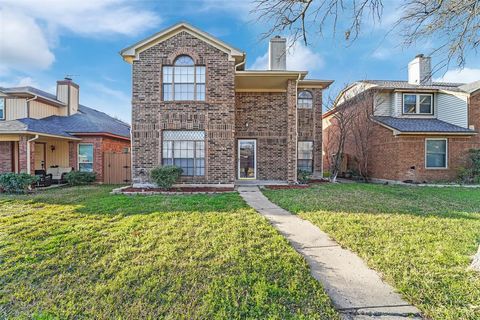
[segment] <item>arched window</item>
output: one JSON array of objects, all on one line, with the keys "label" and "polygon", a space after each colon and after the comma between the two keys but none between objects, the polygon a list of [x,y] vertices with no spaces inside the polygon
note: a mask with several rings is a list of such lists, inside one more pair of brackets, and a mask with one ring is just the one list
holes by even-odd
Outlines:
[{"label": "arched window", "polygon": [[181,101],[192,100],[205,101],[205,66],[196,66],[192,58],[186,55],[180,55],[175,60],[173,66],[163,66],[163,101],[170,101],[179,100]]},{"label": "arched window", "polygon": [[298,108],[311,109],[313,105],[313,97],[311,92],[309,91],[301,91],[298,93],[297,102],[297,106]]}]

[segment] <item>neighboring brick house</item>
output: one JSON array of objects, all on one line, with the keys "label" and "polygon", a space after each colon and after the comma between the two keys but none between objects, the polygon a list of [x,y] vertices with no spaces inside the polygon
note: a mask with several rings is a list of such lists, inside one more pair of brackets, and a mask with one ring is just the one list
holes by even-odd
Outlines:
[{"label": "neighboring brick house", "polygon": [[[461,168],[466,166],[468,150],[472,148],[480,148],[480,138],[477,132],[480,127],[480,82],[464,84],[432,82],[430,58],[419,54],[408,66],[408,81],[365,80],[354,83],[341,92],[337,99],[336,108],[324,114],[324,162],[325,170],[329,170],[335,153],[339,129],[337,125],[339,117],[334,115],[338,112],[353,112],[367,107],[369,116],[364,118],[365,127],[370,126],[371,130],[368,142],[368,175],[374,179],[419,182],[452,181],[456,179]],[[362,157],[357,147],[358,141],[350,134],[346,141],[342,171],[355,170]]]},{"label": "neighboring brick house", "polygon": [[188,183],[231,183],[242,180],[268,180],[296,182],[298,167],[308,170],[317,176],[321,176],[322,168],[322,90],[330,85],[332,81],[306,80],[307,71],[286,71],[286,39],[276,37],[270,41],[270,70],[254,71],[245,70],[246,54],[203,32],[185,23],[179,23],[121,51],[124,60],[132,64],[133,84],[132,109],[132,172],[134,185],[150,185],[149,174],[151,169],[163,165],[174,164],[183,168],[182,181]]},{"label": "neighboring brick house", "polygon": [[0,173],[7,172],[28,172],[32,174],[37,170],[43,170],[48,171],[54,168],[71,168],[75,170],[96,172],[99,182],[104,181],[104,152],[127,152],[130,147],[130,129],[129,125],[104,113],[79,104],[79,86],[69,79],[57,82],[56,96],[32,87],[0,88]]}]

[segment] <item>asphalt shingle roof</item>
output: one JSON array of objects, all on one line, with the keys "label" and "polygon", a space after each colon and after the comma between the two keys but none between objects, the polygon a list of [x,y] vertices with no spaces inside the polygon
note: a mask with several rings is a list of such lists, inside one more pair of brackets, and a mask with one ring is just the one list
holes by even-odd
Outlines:
[{"label": "asphalt shingle roof", "polygon": [[436,119],[403,118],[396,118],[388,116],[375,116],[373,119],[389,127],[397,130],[401,132],[429,132],[458,133],[475,133],[475,131]]},{"label": "asphalt shingle roof", "polygon": [[422,89],[441,90],[456,91],[461,92],[463,91],[460,87],[465,84],[461,83],[434,82],[430,85],[417,85],[408,83],[408,81],[386,80],[364,80],[360,81],[365,83],[374,84],[385,88],[394,89]]}]

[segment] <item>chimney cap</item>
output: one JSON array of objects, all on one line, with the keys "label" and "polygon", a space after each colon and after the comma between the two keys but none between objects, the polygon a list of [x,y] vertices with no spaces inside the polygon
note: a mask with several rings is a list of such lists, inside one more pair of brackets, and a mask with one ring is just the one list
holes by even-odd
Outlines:
[{"label": "chimney cap", "polygon": [[71,78],[67,76],[63,78],[65,79],[64,80],[68,81],[72,81],[72,78]]},{"label": "chimney cap", "polygon": [[422,53],[420,54],[418,54],[414,57],[417,58],[423,58],[424,56],[424,54]]}]

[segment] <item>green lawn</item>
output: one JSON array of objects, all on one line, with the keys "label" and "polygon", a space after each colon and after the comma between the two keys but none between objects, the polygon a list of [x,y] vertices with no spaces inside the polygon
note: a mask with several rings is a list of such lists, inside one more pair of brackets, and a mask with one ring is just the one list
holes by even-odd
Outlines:
[{"label": "green lawn", "polygon": [[290,319],[337,319],[337,315],[320,285],[311,277],[306,263],[262,217],[247,207],[237,194],[134,197],[108,194],[112,187],[92,187],[70,188],[46,191],[34,196],[0,196],[0,318],[25,319],[238,319]]},{"label": "green lawn", "polygon": [[421,309],[426,316],[435,319],[480,319],[480,274],[466,270],[480,242],[480,189],[454,188],[436,188],[376,185],[368,184],[320,184],[306,190],[264,190],[265,194],[270,200],[312,222],[342,245],[358,253],[372,267],[382,273],[387,281],[393,285],[411,302]]}]

